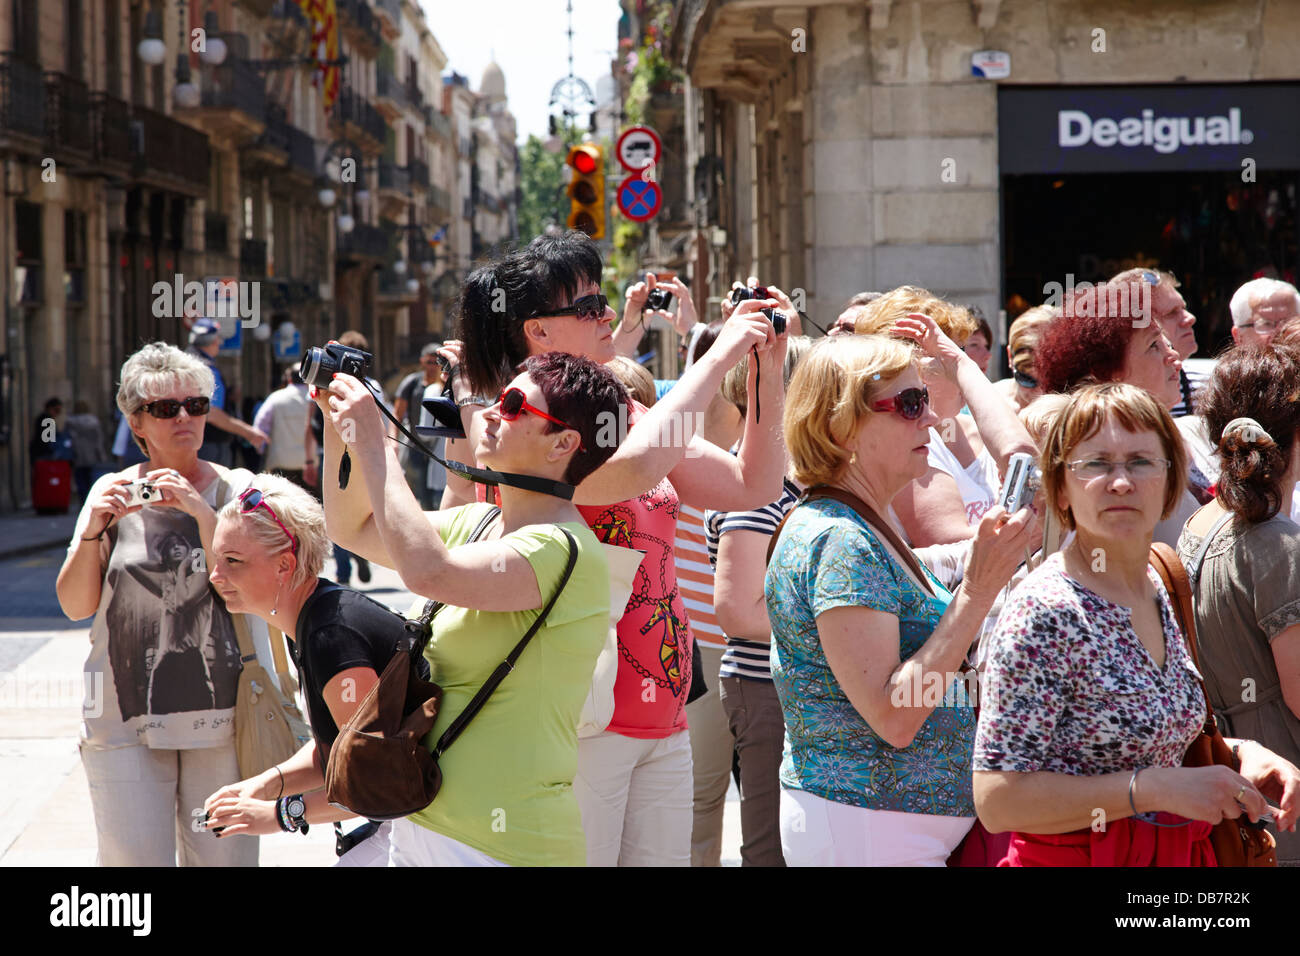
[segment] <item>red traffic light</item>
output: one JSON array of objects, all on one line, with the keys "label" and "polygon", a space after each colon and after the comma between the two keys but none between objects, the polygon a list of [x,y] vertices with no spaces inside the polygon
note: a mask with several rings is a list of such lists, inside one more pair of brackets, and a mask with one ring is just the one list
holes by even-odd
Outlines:
[{"label": "red traffic light", "polygon": [[580,175],[591,175],[599,169],[600,159],[600,154],[597,148],[590,146],[576,146],[571,149],[568,162]]}]

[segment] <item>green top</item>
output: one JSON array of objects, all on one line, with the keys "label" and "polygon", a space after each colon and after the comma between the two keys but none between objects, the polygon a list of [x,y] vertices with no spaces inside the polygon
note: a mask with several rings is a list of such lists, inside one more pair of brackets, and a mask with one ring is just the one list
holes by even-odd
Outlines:
[{"label": "green top", "polygon": [[[609,567],[600,543],[584,523],[566,522],[579,547],[571,578],[544,624],[522,653],[516,666],[439,761],[444,783],[432,804],[409,819],[512,865],[585,865],[586,850],[579,809],[572,787],[577,767],[577,725],[609,627]],[[489,612],[446,606],[438,613],[426,652],[434,679],[445,691],[437,721],[424,745],[431,749],[541,612]],[[555,525],[530,525],[503,537],[533,568],[544,603],[550,599],[566,566],[569,546]],[[465,542],[490,505],[474,504],[461,507],[442,535],[449,548]],[[487,579],[483,588],[511,587],[510,581]]]}]

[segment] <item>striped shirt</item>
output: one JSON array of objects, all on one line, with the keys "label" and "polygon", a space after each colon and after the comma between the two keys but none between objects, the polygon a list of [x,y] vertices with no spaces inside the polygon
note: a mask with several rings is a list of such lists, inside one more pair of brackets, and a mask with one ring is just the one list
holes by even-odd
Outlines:
[{"label": "striped shirt", "polygon": [[726,638],[716,619],[714,608],[714,567],[709,555],[704,526],[705,512],[682,503],[679,508],[674,546],[674,558],[677,574],[677,581],[683,604],[686,608],[694,638],[702,644],[723,647],[726,643]]},{"label": "striped shirt", "polygon": [[1196,414],[1195,403],[1197,396],[1207,383],[1214,366],[1214,360],[1187,360],[1180,372],[1180,382],[1181,400],[1171,410],[1171,416],[1175,418]]},{"label": "striped shirt", "polygon": [[[771,536],[784,518],[794,507],[800,495],[799,488],[786,478],[781,498],[775,502],[754,511],[740,512],[707,511],[705,521],[709,562],[716,568],[719,540],[724,533],[737,530],[752,531]],[[721,659],[720,677],[737,677],[756,680],[771,680],[770,656],[770,643],[753,641],[727,636],[727,647]]]}]

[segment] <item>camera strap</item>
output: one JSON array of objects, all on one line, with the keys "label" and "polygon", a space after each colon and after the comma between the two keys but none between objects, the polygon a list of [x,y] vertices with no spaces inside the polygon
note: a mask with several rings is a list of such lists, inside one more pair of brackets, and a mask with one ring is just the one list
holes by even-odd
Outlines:
[{"label": "camera strap", "polygon": [[399,431],[413,442],[412,446],[450,471],[470,481],[490,486],[503,485],[552,496],[566,500],[573,500],[574,486],[566,483],[531,475],[503,472],[468,466],[458,462],[450,462],[443,459],[392,415],[369,382],[362,382],[375,398],[381,413],[391,421]]}]

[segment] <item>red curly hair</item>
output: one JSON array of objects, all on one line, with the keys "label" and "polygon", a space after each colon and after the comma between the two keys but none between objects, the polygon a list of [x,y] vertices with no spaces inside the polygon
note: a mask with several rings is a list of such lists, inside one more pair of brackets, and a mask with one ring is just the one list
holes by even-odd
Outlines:
[{"label": "red curly hair", "polygon": [[1132,280],[1080,288],[1063,304],[1063,314],[1046,328],[1035,351],[1035,371],[1044,393],[1069,392],[1085,383],[1119,381],[1123,375],[1129,343],[1135,332],[1151,325],[1151,288],[1138,277]]}]

